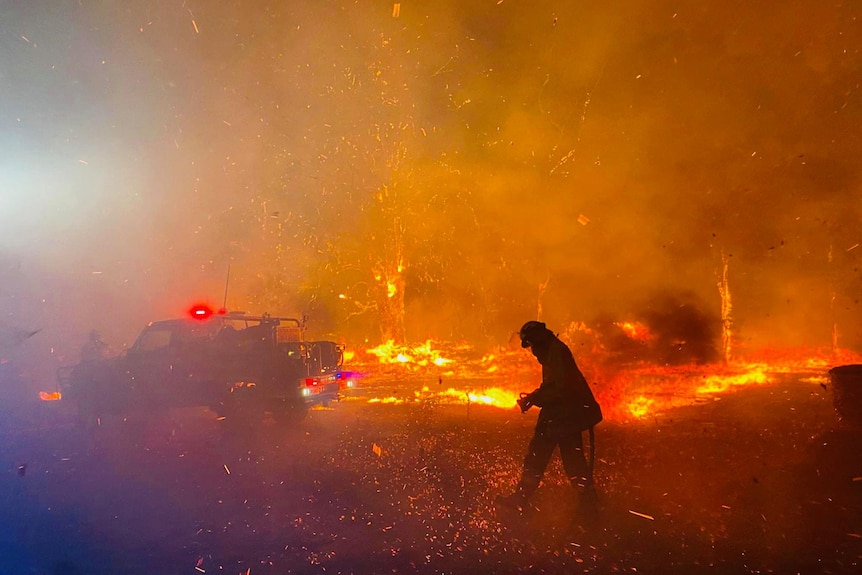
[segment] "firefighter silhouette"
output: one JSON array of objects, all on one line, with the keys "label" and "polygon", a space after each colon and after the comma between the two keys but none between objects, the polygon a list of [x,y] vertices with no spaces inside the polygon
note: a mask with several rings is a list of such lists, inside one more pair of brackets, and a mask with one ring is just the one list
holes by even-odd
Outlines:
[{"label": "firefighter silhouette", "polygon": [[108,347],[106,343],[102,339],[98,331],[92,330],[89,335],[87,340],[82,347],[80,354],[82,362],[90,363],[99,361],[103,359],[107,353]]},{"label": "firefighter silhouette", "polygon": [[522,347],[529,348],[542,367],[542,382],[534,392],[522,394],[518,403],[523,413],[535,405],[541,409],[524,461],[522,475],[514,494],[497,499],[502,506],[522,511],[537,490],[554,451],[558,446],[565,473],[578,494],[578,513],[584,515],[595,512],[597,499],[592,476],[593,451],[589,463],[584,455],[582,432],[589,429],[591,451],[594,443],[592,429],[602,418],[600,408],[586,380],[578,367],[568,346],[541,322],[529,320],[519,331]]}]

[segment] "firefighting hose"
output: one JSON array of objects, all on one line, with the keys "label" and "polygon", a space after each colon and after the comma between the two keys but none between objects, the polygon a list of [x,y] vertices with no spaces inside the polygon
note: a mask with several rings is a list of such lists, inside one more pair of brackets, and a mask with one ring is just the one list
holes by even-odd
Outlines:
[{"label": "firefighting hose", "polygon": [[587,469],[586,488],[593,488],[593,476],[595,457],[595,443],[594,426],[590,426],[588,429],[589,441],[589,457],[587,463]]}]

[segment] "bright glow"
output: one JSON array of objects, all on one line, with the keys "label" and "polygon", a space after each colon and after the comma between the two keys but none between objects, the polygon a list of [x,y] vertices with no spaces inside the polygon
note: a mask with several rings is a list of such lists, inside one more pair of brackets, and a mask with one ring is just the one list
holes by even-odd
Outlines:
[{"label": "bright glow", "polygon": [[772,380],[764,372],[762,366],[759,366],[746,373],[736,374],[713,374],[709,375],[704,378],[704,383],[696,389],[695,393],[700,394],[713,394],[726,392],[732,387],[748,385],[762,385]]},{"label": "bright glow", "polygon": [[62,399],[62,395],[59,391],[51,392],[39,391],[39,399],[43,401],[58,401]]},{"label": "bright glow", "polygon": [[471,392],[467,394],[469,400],[473,403],[477,403],[506,409],[515,407],[519,394],[511,391],[498,388],[489,388],[480,393],[475,393]]},{"label": "bright glow", "polygon": [[643,396],[639,396],[628,402],[627,409],[629,414],[636,418],[641,419],[646,417],[650,412],[651,408],[655,402],[654,400]]},{"label": "bright glow", "polygon": [[212,316],[214,312],[212,308],[205,304],[196,304],[190,308],[189,313],[192,318],[200,320],[204,320]]},{"label": "bright glow", "polygon": [[[792,352],[756,356],[756,361],[670,366],[644,363],[606,372],[596,368],[589,353],[579,362],[601,406],[605,420],[618,422],[649,421],[676,408],[693,405],[752,386],[771,385],[782,372],[798,375],[801,382],[823,383],[822,375],[828,367],[837,363],[862,363],[862,357],[854,354],[835,355],[831,350],[796,349]],[[518,392],[534,389],[541,379],[541,370],[530,353],[512,344],[496,347],[481,355],[469,344],[429,341],[419,345],[397,345],[390,341],[366,351],[365,361],[377,362],[379,373],[370,365],[362,369],[366,377],[398,378],[405,383],[421,383],[425,387],[413,397],[412,390],[387,400],[381,394],[372,403],[419,403],[488,405],[508,409],[514,404]],[[369,391],[375,388],[373,379],[364,388]],[[602,348],[594,348],[591,354],[600,355]],[[631,325],[632,333],[639,333],[636,325]],[[489,389],[502,389],[498,394]]]},{"label": "bright glow", "polygon": [[467,391],[450,388],[437,392],[432,391],[426,386],[419,391],[415,391],[412,398],[398,398],[393,396],[369,398],[368,403],[394,404],[398,405],[408,402],[421,403],[427,401],[445,404],[458,404],[462,405],[477,404],[504,409],[514,409],[519,394],[513,391],[495,387],[485,389],[481,391]]},{"label": "bright glow", "polygon": [[373,403],[394,404],[400,404],[404,403],[404,400],[400,399],[399,399],[392,396],[384,398],[372,398],[368,400],[368,403]]},{"label": "bright glow", "polygon": [[636,341],[645,342],[653,339],[653,335],[645,325],[639,322],[617,322],[614,324],[618,327],[631,339]]},{"label": "bright glow", "polygon": [[392,339],[381,345],[365,351],[366,353],[377,356],[381,364],[401,364],[410,367],[425,367],[431,365],[441,367],[449,364],[453,361],[442,356],[439,350],[432,349],[432,344],[430,340],[418,346],[396,345]]}]

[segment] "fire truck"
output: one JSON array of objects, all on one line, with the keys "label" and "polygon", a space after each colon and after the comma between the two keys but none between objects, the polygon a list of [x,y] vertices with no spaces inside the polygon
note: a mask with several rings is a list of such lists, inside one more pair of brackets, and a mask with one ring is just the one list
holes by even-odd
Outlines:
[{"label": "fire truck", "polygon": [[344,347],[331,341],[306,341],[305,320],[267,315],[254,316],[241,312],[213,313],[207,306],[195,306],[188,317],[152,322],[143,329],[132,346],[122,354],[110,358],[87,361],[59,370],[58,383],[63,399],[76,403],[79,419],[90,426],[106,415],[123,415],[141,411],[149,413],[184,407],[207,407],[228,422],[257,423],[269,415],[277,421],[294,422],[301,420],[314,405],[329,406],[350,383],[342,369]]}]

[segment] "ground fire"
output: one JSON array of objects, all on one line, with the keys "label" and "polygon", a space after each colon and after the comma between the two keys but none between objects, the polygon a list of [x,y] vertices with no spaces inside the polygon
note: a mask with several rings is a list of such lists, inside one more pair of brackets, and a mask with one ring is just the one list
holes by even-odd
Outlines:
[{"label": "ground fire", "polygon": [[[772,383],[784,373],[807,374],[804,381],[813,386],[826,383],[825,371],[836,362],[851,363],[862,361],[862,356],[842,351],[838,357],[831,351],[800,349],[794,355],[786,351],[779,356],[771,353],[747,362],[741,358],[728,362],[666,366],[643,363],[615,367],[605,364],[606,358],[590,356],[586,363],[594,367],[591,381],[610,418],[619,421],[654,417],[671,409],[704,402],[747,386],[760,386]],[[364,351],[375,360],[356,363],[367,375],[384,380],[410,381],[411,385],[431,379],[433,385],[423,385],[410,396],[370,397],[369,402],[395,403],[433,401],[467,404],[476,403],[507,409],[514,408],[519,393],[538,382],[541,374],[530,364],[531,356],[522,350],[511,347],[499,347],[479,356],[469,343],[451,344],[429,340],[417,346],[395,345],[392,341]],[[618,322],[618,326],[632,341],[644,343],[654,339],[647,327],[640,323]],[[464,390],[450,387],[448,382],[469,382]],[[583,324],[579,324],[578,330],[584,332]],[[602,348],[593,344],[592,350]]]}]

